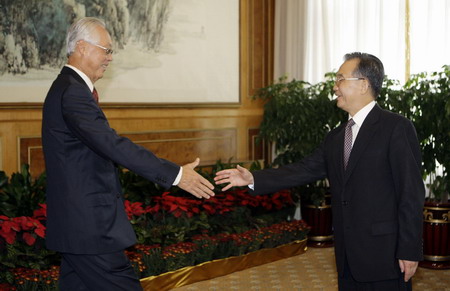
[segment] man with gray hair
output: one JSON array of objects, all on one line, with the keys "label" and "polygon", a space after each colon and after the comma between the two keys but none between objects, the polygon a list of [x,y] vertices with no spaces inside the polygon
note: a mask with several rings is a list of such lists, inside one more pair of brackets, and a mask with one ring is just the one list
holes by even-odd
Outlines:
[{"label": "man with gray hair", "polygon": [[137,242],[135,234],[125,212],[117,165],[123,166],[133,171],[141,176],[166,188],[175,185],[199,198],[208,198],[214,195],[213,185],[194,171],[200,159],[181,167],[167,160],[159,158],[146,149],[119,135],[110,127],[106,118],[98,104],[98,95],[93,84],[102,77],[113,58],[112,40],[102,20],[87,17],[79,20],[70,27],[67,36],[68,63],[63,68],[48,92],[43,109],[42,139],[47,175],[47,223],[46,244],[49,249],[60,252],[62,256],[59,283],[60,290],[142,290],[137,277],[123,250]]}]

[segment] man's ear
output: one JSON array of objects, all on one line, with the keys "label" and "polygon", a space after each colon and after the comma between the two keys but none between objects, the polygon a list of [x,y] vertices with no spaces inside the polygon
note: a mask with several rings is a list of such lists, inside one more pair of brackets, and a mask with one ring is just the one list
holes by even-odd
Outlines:
[{"label": "man's ear", "polygon": [[362,94],[366,94],[369,92],[367,91],[372,89],[369,88],[371,87],[369,81],[367,79],[363,79],[365,80],[362,80],[361,88],[361,92]]},{"label": "man's ear", "polygon": [[86,44],[83,40],[79,40],[76,44],[75,48],[75,52],[81,55],[84,55],[86,51]]}]

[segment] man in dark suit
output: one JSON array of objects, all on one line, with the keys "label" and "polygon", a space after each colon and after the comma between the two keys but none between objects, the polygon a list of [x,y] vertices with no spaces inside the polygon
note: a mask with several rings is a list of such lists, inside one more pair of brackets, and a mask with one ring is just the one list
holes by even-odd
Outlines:
[{"label": "man in dark suit", "polygon": [[199,198],[208,198],[213,195],[213,185],[194,171],[200,160],[180,167],[169,161],[159,158],[144,148],[119,135],[112,129],[97,102],[97,95],[93,84],[101,78],[112,59],[112,41],[103,21],[95,18],[84,18],[71,25],[67,35],[68,62],[52,85],[45,100],[43,111],[42,139],[47,175],[47,225],[46,242],[48,248],[60,252],[62,256],[59,285],[61,290],[142,290],[131,265],[123,250],[136,242],[135,234],[125,212],[117,165],[121,165],[150,180],[166,188],[176,185]]},{"label": "man in dark suit", "polygon": [[335,239],[335,252],[338,275],[339,290],[411,290],[411,280],[422,257],[422,209],[425,195],[421,172],[421,155],[415,130],[411,122],[403,117],[380,108],[375,101],[380,92],[384,75],[384,69],[380,60],[374,56],[363,53],[353,53],[345,55],[345,61],[337,73],[334,88],[338,107],[349,113],[349,121],[331,131],[317,150],[309,156],[298,162],[275,169],[267,169],[251,173],[242,167],[217,172],[216,184],[229,183],[223,190],[236,186],[250,185],[254,190],[254,194],[270,193],[280,189],[289,188],[325,178],[329,179],[332,196],[333,223]]}]

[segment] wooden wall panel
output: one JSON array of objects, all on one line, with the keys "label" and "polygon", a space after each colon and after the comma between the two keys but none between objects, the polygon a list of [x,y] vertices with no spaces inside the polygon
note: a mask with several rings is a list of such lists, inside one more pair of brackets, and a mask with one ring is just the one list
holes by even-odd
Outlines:
[{"label": "wooden wall panel", "polygon": [[[150,150],[158,156],[169,160],[181,165],[194,161],[197,157],[201,157],[201,165],[211,165],[215,163],[217,159],[227,160],[230,157],[236,156],[236,129],[207,129],[205,130],[172,131],[129,133],[121,134],[136,143]],[[26,163],[30,165],[30,171],[33,176],[39,175],[45,168],[41,139],[40,137],[19,137],[20,164]]]},{"label": "wooden wall panel", "polygon": [[258,139],[259,129],[260,128],[249,128],[248,131],[248,137],[249,141],[248,145],[249,155],[250,155],[249,159],[253,161],[258,160],[266,160],[269,158],[269,154],[267,145],[263,141]]},{"label": "wooden wall panel", "polygon": [[249,92],[250,95],[254,95],[257,89],[262,87],[271,82],[273,78],[273,54],[274,46],[273,42],[274,20],[274,1],[266,0],[250,0],[249,3],[250,7],[249,12],[250,31],[249,33],[252,37],[249,38],[249,52],[250,56],[249,60],[251,73]]},{"label": "wooden wall panel", "polygon": [[175,131],[167,132],[145,133],[123,134],[135,142],[147,148],[159,156],[172,161],[178,164],[185,164],[194,161],[197,157],[201,157],[201,164],[213,164],[218,159],[228,159],[229,157],[236,156],[236,129],[207,129],[203,130]]},{"label": "wooden wall panel", "polygon": [[[240,104],[227,107],[222,106],[174,108],[165,107],[119,108],[103,108],[113,128],[153,151],[160,156],[181,164],[189,162],[198,156],[202,159],[202,164],[214,163],[218,159],[227,160],[233,156],[233,161],[247,162],[256,159],[265,158],[264,149],[254,142],[263,113],[263,104],[261,100],[254,100],[250,98],[259,87],[267,85],[272,81],[273,45],[274,0],[240,0]],[[0,104],[0,169],[9,175],[19,170],[21,163],[25,162],[31,165],[33,176],[44,169],[42,151],[40,144],[41,116],[42,107],[31,107],[26,104],[20,107],[3,106]]]}]

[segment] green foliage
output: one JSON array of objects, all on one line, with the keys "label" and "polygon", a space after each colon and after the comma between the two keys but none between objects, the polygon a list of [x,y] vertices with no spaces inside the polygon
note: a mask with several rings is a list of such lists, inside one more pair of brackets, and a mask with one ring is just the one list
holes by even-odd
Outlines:
[{"label": "green foliage", "polygon": [[[260,129],[260,134],[259,138],[274,144],[276,156],[271,166],[280,166],[299,161],[314,151],[320,144],[328,132],[346,119],[346,113],[336,107],[336,103],[333,99],[334,73],[327,73],[325,81],[312,85],[304,81],[293,80],[288,82],[286,78],[280,78],[277,83],[258,90],[254,98],[259,98],[267,101],[264,107],[264,114]],[[324,198],[324,190],[321,182],[300,186],[292,189],[297,199],[301,198],[304,203],[320,205]]]},{"label": "green foliage", "polygon": [[153,196],[159,196],[165,191],[159,185],[146,179],[145,179],[131,171],[128,171],[122,168],[119,168],[119,177],[122,187],[123,193],[125,193],[125,198],[133,202],[140,201],[147,205],[149,204]]},{"label": "green foliage", "polygon": [[[196,234],[200,233],[205,230],[209,230],[210,226],[208,220],[208,216],[204,213],[200,213],[200,214],[190,218],[183,215],[181,217],[177,217],[170,215],[155,216],[150,220],[149,229],[154,234],[158,234],[159,237],[153,237],[146,242],[147,244],[154,243],[158,243],[164,246],[182,242]],[[157,242],[153,239],[158,238]]]},{"label": "green foliage", "polygon": [[37,209],[40,203],[45,203],[46,174],[44,173],[34,180],[30,174],[28,165],[25,164],[21,166],[21,171],[17,173],[13,173],[10,180],[3,171],[0,171],[0,215],[4,215],[9,217],[32,216],[35,209]]},{"label": "green foliage", "polygon": [[23,241],[19,239],[12,244],[8,244],[0,237],[0,281],[12,283],[13,277],[11,273],[11,269],[18,268],[23,268],[39,270],[45,269],[52,265],[58,265],[60,261],[60,255],[45,248],[43,239],[37,240],[36,244],[29,246]]},{"label": "green foliage", "polygon": [[[430,189],[431,197],[436,201],[447,202],[450,189],[450,144],[450,66],[447,65],[442,67],[442,71],[412,75],[410,79],[406,82],[401,91],[401,97],[407,105],[402,106],[401,101],[389,106],[394,107],[394,111],[403,114],[413,121],[415,125],[421,148],[423,163],[423,167],[424,177],[429,176],[435,181]],[[438,164],[443,165],[443,171],[442,176],[436,171]]]},{"label": "green foliage", "polygon": [[274,142],[277,156],[272,165],[283,165],[298,161],[309,154],[322,142],[325,135],[341,121],[345,119],[345,114],[335,106],[335,101],[330,101],[333,94],[333,83],[332,78],[335,74],[327,74],[327,81],[312,85],[306,82],[294,80],[286,83],[286,78],[282,78],[276,83],[261,89],[257,93],[253,98],[260,98],[268,101],[264,107],[264,113],[263,120],[260,127],[260,137],[269,142]]},{"label": "green foliage", "polygon": [[445,203],[448,202],[449,198],[449,189],[450,187],[449,182],[450,184],[448,177],[440,176],[438,176],[433,178],[432,182],[427,185],[428,187],[429,185],[430,193],[434,193],[434,201]]},{"label": "green foliage", "polygon": [[142,277],[147,277],[157,275],[162,273],[165,272],[165,264],[162,253],[162,249],[160,248],[155,248],[151,250],[149,254],[144,254],[143,260],[145,265],[147,266],[146,272],[142,273]]}]

